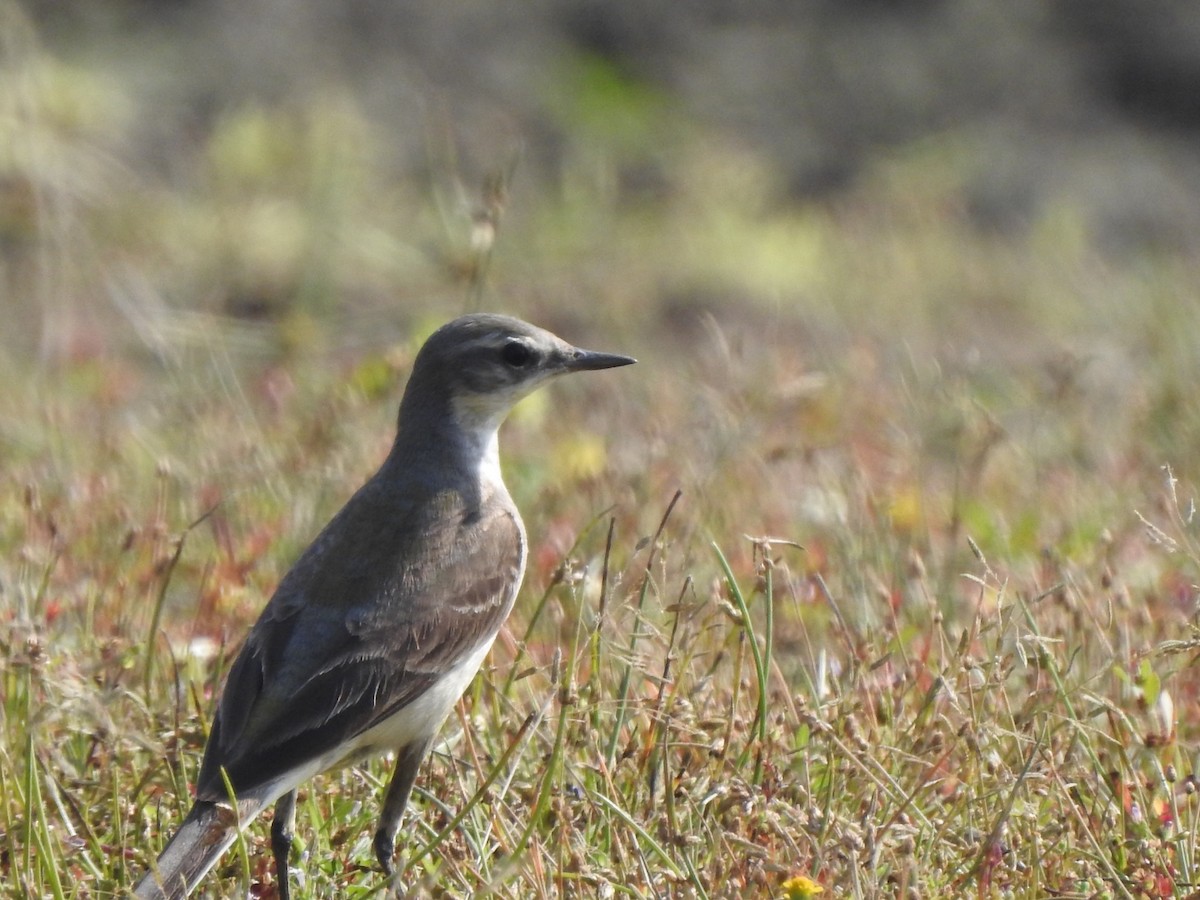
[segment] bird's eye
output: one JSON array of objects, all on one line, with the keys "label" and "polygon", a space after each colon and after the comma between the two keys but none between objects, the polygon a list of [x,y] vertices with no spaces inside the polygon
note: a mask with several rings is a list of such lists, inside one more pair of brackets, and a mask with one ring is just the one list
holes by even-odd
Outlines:
[{"label": "bird's eye", "polygon": [[504,346],[501,351],[501,358],[505,364],[515,368],[523,368],[531,364],[534,358],[534,354],[528,346],[518,341],[511,341]]}]

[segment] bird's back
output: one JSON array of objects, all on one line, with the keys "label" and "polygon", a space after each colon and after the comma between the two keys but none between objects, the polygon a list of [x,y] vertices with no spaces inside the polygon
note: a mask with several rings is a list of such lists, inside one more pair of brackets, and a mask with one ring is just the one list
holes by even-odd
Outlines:
[{"label": "bird's back", "polygon": [[[350,757],[357,748],[355,739],[370,732],[467,662],[477,666],[512,604],[523,573],[526,541],[518,512],[502,485],[395,479],[384,471],[367,483],[326,527],[281,582],[230,669],[198,780],[197,799],[225,799],[224,770],[240,796],[278,778],[280,773],[304,766],[318,772],[341,760],[327,758],[332,751]],[[431,710],[435,729],[457,697],[456,692],[443,709]]]}]

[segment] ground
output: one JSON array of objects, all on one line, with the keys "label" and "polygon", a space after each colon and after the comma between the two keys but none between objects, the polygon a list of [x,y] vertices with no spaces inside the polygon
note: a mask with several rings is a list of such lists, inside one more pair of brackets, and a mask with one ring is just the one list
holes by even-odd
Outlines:
[{"label": "ground", "polygon": [[[1198,530],[1200,267],[1189,202],[1190,137],[1097,113],[1068,128],[1037,119],[914,118],[860,142],[838,177],[777,152],[776,139],[715,122],[694,92],[722,69],[631,68],[625,56],[564,52],[534,115],[497,113],[490,125],[406,81],[425,111],[402,143],[354,83],[315,77],[288,91],[219,95],[207,106],[180,89],[171,48],[194,65],[197,44],[147,44],[146,55],[72,52],[70,29],[6,3],[0,254],[9,325],[0,342],[0,654],[0,896],[114,897],[139,874],[186,811],[221,675],[249,625],[296,554],[385,456],[412,354],[435,325],[469,308],[517,313],[583,346],[637,356],[633,369],[557,383],[519,407],[501,435],[505,475],[529,528],[532,560],[516,611],[422,772],[401,845],[410,895],[705,897],[795,896],[1172,897],[1199,891],[1196,799]],[[370,845],[388,760],[321,777],[300,794],[298,896],[380,896]],[[254,825],[209,881],[209,894],[274,894],[266,823]],[[746,23],[728,32],[678,32],[721,58],[771,29]],[[172,98],[155,143],[154,95]]]}]

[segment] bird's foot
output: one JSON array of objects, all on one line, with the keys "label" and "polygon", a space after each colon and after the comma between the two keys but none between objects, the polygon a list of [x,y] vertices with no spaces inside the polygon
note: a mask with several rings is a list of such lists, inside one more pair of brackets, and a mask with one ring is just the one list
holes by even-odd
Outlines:
[{"label": "bird's foot", "polygon": [[272,823],[271,834],[271,842],[276,868],[277,891],[279,900],[290,900],[289,873],[289,857],[294,837],[279,818]]},{"label": "bird's foot", "polygon": [[388,834],[384,829],[379,829],[374,836],[373,845],[376,857],[385,875],[392,876],[395,871],[393,860],[395,849],[394,835]]}]

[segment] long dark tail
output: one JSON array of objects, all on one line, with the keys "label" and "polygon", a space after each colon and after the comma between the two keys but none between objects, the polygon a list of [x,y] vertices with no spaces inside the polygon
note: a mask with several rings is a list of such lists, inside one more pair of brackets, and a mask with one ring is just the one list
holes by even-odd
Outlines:
[{"label": "long dark tail", "polygon": [[242,801],[236,816],[230,806],[198,801],[151,868],[134,887],[134,896],[140,900],[181,900],[188,895],[236,839],[240,824],[243,828],[256,817],[263,804]]}]

